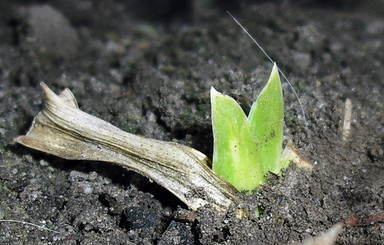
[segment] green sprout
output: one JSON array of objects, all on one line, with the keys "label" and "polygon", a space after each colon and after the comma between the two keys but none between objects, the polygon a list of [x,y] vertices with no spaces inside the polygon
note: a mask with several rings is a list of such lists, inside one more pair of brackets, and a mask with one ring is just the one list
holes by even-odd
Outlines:
[{"label": "green sprout", "polygon": [[281,174],[281,169],[287,167],[290,161],[281,160],[283,129],[284,117],[282,91],[278,68],[274,63],[269,79],[267,83],[261,92],[257,100],[252,106],[248,118],[242,109],[234,99],[218,92],[212,87],[211,92],[212,116],[212,124],[214,140],[213,167],[213,171],[241,191],[249,191],[255,189],[266,181],[265,175],[268,171],[277,174]]}]

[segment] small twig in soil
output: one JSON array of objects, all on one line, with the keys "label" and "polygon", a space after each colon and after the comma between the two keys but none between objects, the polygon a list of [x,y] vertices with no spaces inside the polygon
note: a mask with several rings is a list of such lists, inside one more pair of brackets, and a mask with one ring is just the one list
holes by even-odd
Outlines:
[{"label": "small twig in soil", "polygon": [[367,226],[372,225],[383,220],[384,220],[384,212],[379,212],[374,214],[373,214],[365,218],[360,218],[355,215],[351,216],[347,221],[346,224],[353,227],[360,226]]},{"label": "small twig in soil", "polygon": [[345,142],[347,142],[349,138],[351,130],[351,126],[352,110],[352,104],[351,100],[347,98],[345,102],[344,116],[342,132],[342,140]]}]

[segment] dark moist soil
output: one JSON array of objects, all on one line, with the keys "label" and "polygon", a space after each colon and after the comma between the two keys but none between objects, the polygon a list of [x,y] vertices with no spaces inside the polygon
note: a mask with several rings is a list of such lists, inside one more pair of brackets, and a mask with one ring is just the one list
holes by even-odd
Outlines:
[{"label": "dark moist soil", "polygon": [[[369,1],[370,5],[352,1],[323,1],[297,1],[295,6],[288,1],[258,4],[212,1],[116,1],[57,1],[47,3],[27,1],[1,1],[0,12],[0,218],[31,222],[60,232],[45,231],[32,226],[6,222],[0,222],[0,244],[291,244],[319,234],[338,222],[347,223],[336,244],[384,244],[384,112],[383,108],[384,76],[384,5],[383,1]],[[39,81],[45,81],[56,93],[67,87],[73,91],[82,110],[99,117],[127,131],[148,137],[189,145],[211,156],[212,152],[209,93],[211,86],[237,99],[246,112],[265,83],[272,65],[224,11],[231,10],[263,46],[289,78],[299,95],[305,111],[308,125],[304,122],[297,100],[288,85],[284,84],[286,142],[291,140],[314,166],[311,172],[293,166],[286,170],[282,178],[272,176],[270,182],[249,196],[243,196],[246,205],[262,213],[258,218],[238,220],[232,210],[222,217],[209,209],[193,212],[167,191],[144,177],[109,163],[69,161],[35,151],[14,143],[13,138],[26,132],[35,116],[43,107]],[[351,134],[345,143],[341,136],[345,102],[348,97],[353,103]]]}]

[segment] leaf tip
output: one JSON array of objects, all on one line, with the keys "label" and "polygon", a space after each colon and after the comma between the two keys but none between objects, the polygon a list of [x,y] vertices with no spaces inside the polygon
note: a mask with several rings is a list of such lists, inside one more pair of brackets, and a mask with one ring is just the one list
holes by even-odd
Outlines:
[{"label": "leaf tip", "polygon": [[212,97],[216,96],[220,94],[220,92],[219,92],[212,86],[211,85],[210,93],[211,97]]},{"label": "leaf tip", "polygon": [[280,81],[279,70],[279,69],[277,65],[275,61],[273,64],[273,66],[270,77],[272,77],[277,76],[279,81]]}]

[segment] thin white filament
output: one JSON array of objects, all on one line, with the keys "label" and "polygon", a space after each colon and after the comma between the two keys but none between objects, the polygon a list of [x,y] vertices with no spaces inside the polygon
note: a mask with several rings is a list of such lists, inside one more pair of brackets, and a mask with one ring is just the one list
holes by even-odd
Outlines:
[{"label": "thin white filament", "polygon": [[0,222],[4,222],[19,223],[25,225],[33,226],[34,227],[44,230],[49,231],[54,233],[63,234],[64,234],[64,233],[50,229],[43,226],[38,225],[33,223],[28,222],[19,220],[0,220]]},{"label": "thin white filament", "polygon": [[[227,12],[230,16],[236,23],[246,34],[257,46],[270,61],[273,65],[274,63],[274,61],[273,60],[262,47],[256,40],[247,30],[228,10]],[[307,123],[305,112],[299,97],[290,81],[288,79],[285,75],[280,69],[281,68],[277,67],[278,70],[287,83],[288,83],[292,90],[294,94],[297,99],[303,116],[303,120],[304,120],[306,125],[308,125],[308,121]]]}]

